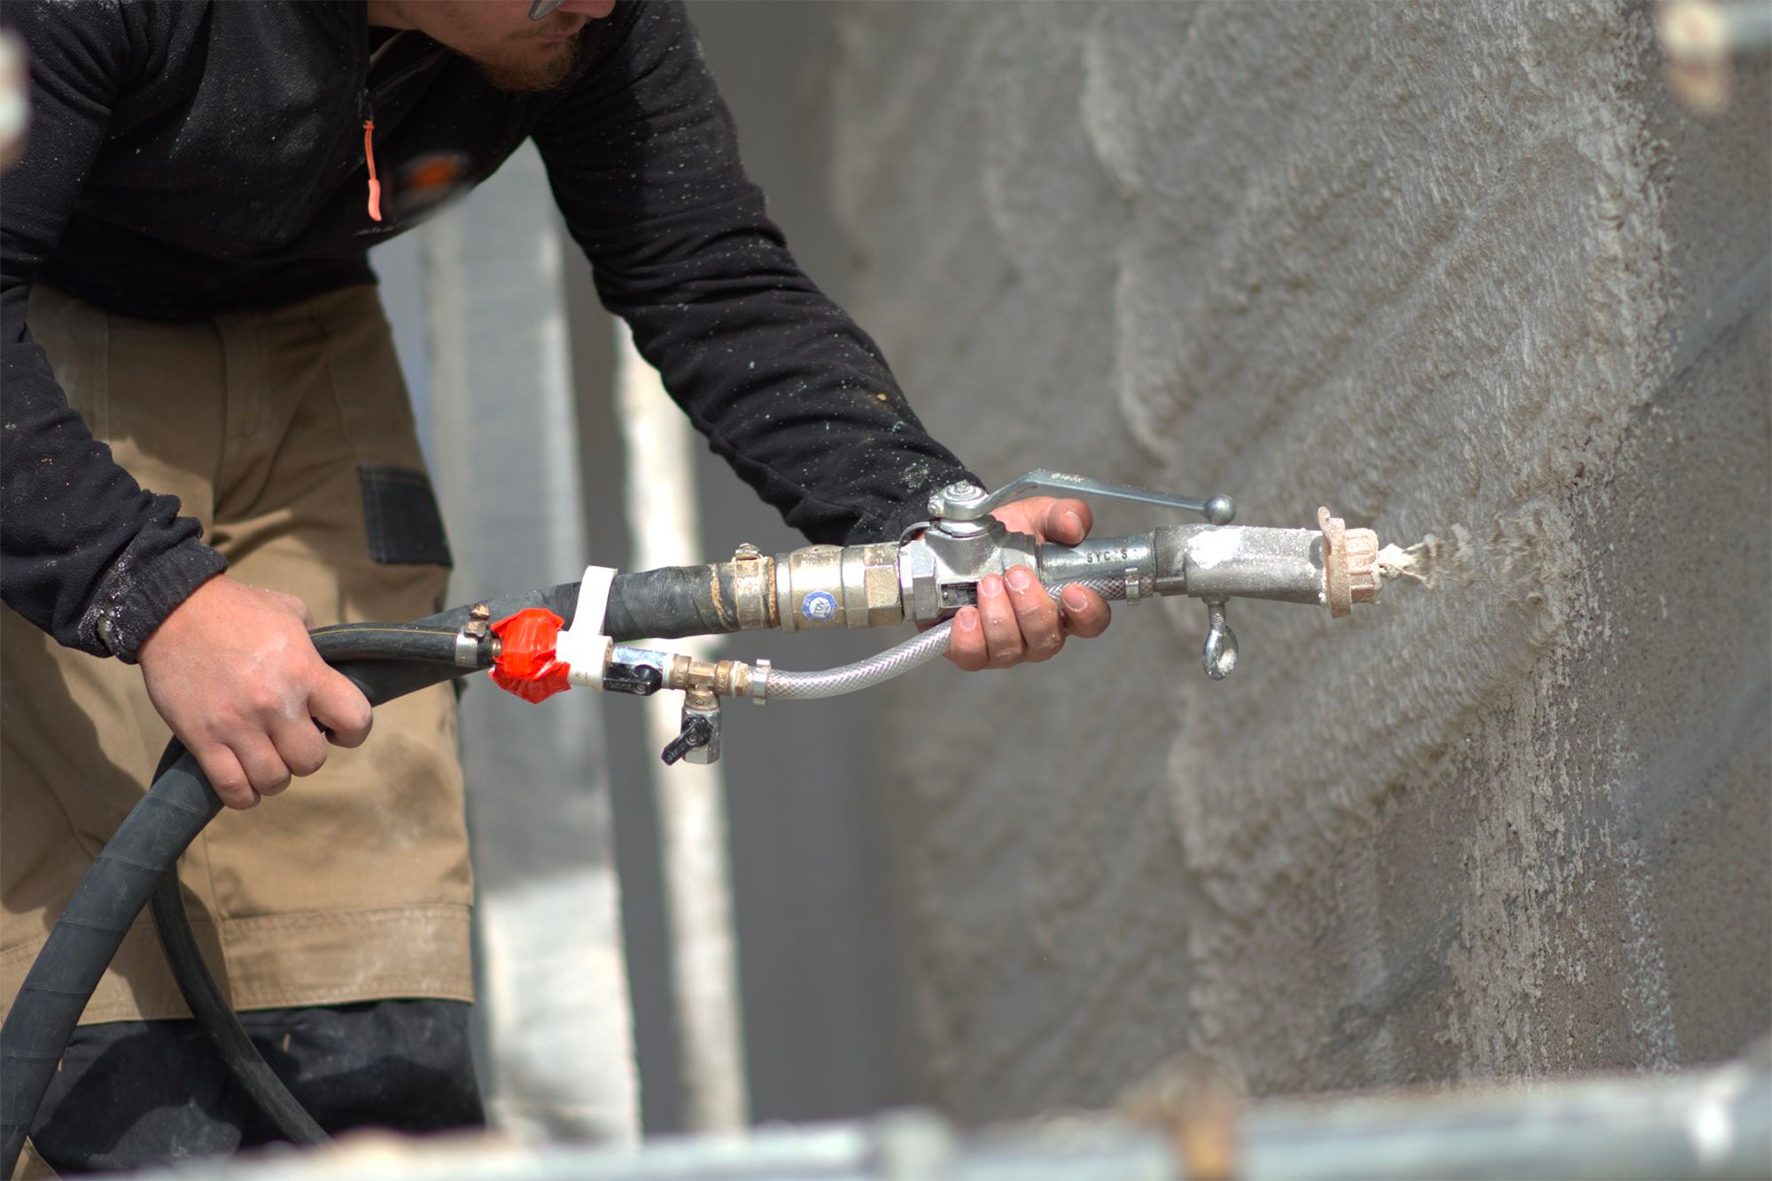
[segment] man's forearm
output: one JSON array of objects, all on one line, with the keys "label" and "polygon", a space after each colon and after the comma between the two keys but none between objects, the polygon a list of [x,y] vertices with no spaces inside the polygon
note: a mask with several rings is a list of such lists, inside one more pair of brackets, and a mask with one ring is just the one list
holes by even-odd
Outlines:
[{"label": "man's forearm", "polygon": [[130,661],[158,624],[204,582],[227,567],[225,558],[201,542],[199,522],[179,515],[179,500],[147,491],[113,461],[108,448],[95,440],[56,384],[40,349],[7,312],[7,340],[0,348],[0,403],[5,427],[0,433],[0,599],[65,645]]},{"label": "man's forearm", "polygon": [[658,2],[620,10],[593,33],[589,79],[545,117],[535,133],[568,226],[595,266],[598,290],[606,306],[629,321],[642,354],[659,368],[671,393],[715,448],[792,525],[817,542],[853,542],[883,538],[920,516],[929,491],[969,474],[957,458],[929,436],[910,409],[878,348],[799,268],[740,163],[734,130],[678,3]]}]

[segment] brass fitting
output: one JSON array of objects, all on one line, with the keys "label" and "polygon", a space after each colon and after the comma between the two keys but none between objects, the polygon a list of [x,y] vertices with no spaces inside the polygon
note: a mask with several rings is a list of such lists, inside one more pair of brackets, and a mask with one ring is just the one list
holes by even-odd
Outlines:
[{"label": "brass fitting", "polygon": [[752,690],[752,668],[742,661],[726,660],[715,662],[678,654],[672,656],[665,671],[664,688],[685,691],[691,704],[704,701],[712,702],[707,695],[722,697],[749,697]]},{"label": "brass fitting", "polygon": [[903,606],[900,596],[897,542],[845,547],[822,545],[807,546],[775,557],[777,612],[784,632],[840,627],[861,628],[892,625],[904,621]]}]

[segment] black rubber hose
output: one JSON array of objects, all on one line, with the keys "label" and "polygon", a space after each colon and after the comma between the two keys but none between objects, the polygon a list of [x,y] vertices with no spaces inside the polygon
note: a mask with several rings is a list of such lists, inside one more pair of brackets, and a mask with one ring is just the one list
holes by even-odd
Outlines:
[{"label": "black rubber hose", "polygon": [[[55,1067],[95,987],[134,920],[193,839],[222,807],[191,755],[169,749],[173,757],[88,870],[29,971],[0,1033],[0,1177],[10,1176]],[[342,625],[313,632],[320,653],[355,682],[374,705],[469,672],[454,662],[455,637],[471,610],[461,606],[406,625]],[[603,632],[620,641],[728,633],[739,629],[733,605],[732,565],[727,563],[617,575],[612,588]],[[577,606],[578,583],[500,597],[487,603],[494,620],[531,606],[544,606],[570,622]],[[197,976],[205,977],[216,998],[220,993],[189,936],[185,923],[186,947],[175,957],[192,981],[186,997],[212,1009]]]},{"label": "black rubber hose", "polygon": [[329,1139],[326,1133],[277,1076],[246,1033],[197,948],[176,869],[164,875],[152,895],[151,907],[160,942],[194,1017],[214,1045],[231,1075],[284,1138],[295,1145],[316,1145]]},{"label": "black rubber hose", "polygon": [[0,1034],[0,1176],[10,1176],[37,1110],[66,1045],[98,981],[135,918],[161,878],[172,869],[182,851],[220,809],[220,801],[187,752],[162,774],[122,823],[83,878],[25,978]]},{"label": "black rubber hose", "polygon": [[[733,563],[668,568],[617,574],[613,580],[601,632],[620,643],[646,638],[665,639],[733,633],[740,630],[735,604]],[[570,582],[547,590],[525,592],[488,601],[492,620],[499,620],[530,606],[545,606],[570,624],[577,608],[579,584]],[[453,632],[468,621],[470,607],[462,606],[417,621],[411,626],[445,628]]]},{"label": "black rubber hose", "polygon": [[[190,754],[168,747],[169,762],[90,867],[30,969],[0,1033],[0,1177],[10,1176],[57,1063],[95,987],[133,922],[162,879],[173,873],[178,858],[222,805]],[[416,625],[346,625],[314,632],[316,648],[359,686],[373,705],[469,671],[454,664],[454,630]],[[194,963],[209,977],[199,956]]]},{"label": "black rubber hose", "polygon": [[[182,995],[236,1082],[286,1139],[297,1145],[314,1145],[329,1137],[278,1077],[246,1033],[203,958],[190,923],[176,870],[167,873],[156,888],[150,902],[159,939]],[[372,702],[384,702],[407,692],[406,684],[417,684],[466,671],[453,664],[455,632],[416,625],[343,625],[314,633],[316,648],[328,662],[356,673],[353,679]],[[175,739],[164,753],[156,778],[185,751]]]},{"label": "black rubber hose", "polygon": [[[539,590],[530,590],[509,594],[485,601],[492,620],[498,621],[529,607],[545,607],[570,623],[576,610],[579,586],[576,582]],[[413,628],[447,630],[454,633],[469,621],[473,605],[462,605],[417,620],[408,626]],[[321,629],[313,634],[318,635],[332,629]],[[617,582],[628,576],[618,575]]]},{"label": "black rubber hose", "polygon": [[674,567],[617,575],[613,582],[604,621],[604,633],[621,642],[646,638],[664,639],[732,633],[740,630],[734,595],[732,562],[700,566]]},{"label": "black rubber hose", "polygon": [[[245,1031],[209,969],[196,942],[175,869],[163,876],[150,901],[158,936],[182,995],[235,1080],[284,1137],[299,1146],[324,1142],[328,1136],[275,1073]],[[316,648],[327,661],[347,672],[372,702],[382,702],[467,671],[454,664],[455,640],[460,623],[466,622],[470,608],[462,608],[407,625],[342,625],[313,632]],[[630,608],[618,604],[613,586],[609,614],[625,619],[627,628],[642,628],[681,619],[703,607],[685,588],[695,571],[665,571],[665,577],[636,578],[627,582],[628,595],[640,608],[638,621]],[[577,588],[573,583],[536,596],[566,608],[556,612],[566,619],[576,607]],[[168,745],[155,779],[185,752],[176,740]],[[489,605],[489,615],[503,616],[521,608],[507,601]],[[710,568],[701,568],[700,586],[718,585]],[[668,604],[666,611],[646,610],[647,604]]]}]

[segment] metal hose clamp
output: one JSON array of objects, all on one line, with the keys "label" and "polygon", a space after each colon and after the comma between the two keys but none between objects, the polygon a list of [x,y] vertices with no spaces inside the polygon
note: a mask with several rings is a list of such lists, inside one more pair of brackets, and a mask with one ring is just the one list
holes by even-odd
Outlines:
[{"label": "metal hose clamp", "polygon": [[773,562],[765,558],[753,544],[745,543],[737,546],[732,560],[734,605],[740,630],[762,630],[771,627],[770,609],[773,599],[768,583]]},{"label": "metal hose clamp", "polygon": [[469,617],[455,637],[454,650],[454,661],[457,666],[473,669],[479,668],[483,665],[482,654],[483,647],[490,634],[490,609],[487,603],[475,603],[469,610]]}]

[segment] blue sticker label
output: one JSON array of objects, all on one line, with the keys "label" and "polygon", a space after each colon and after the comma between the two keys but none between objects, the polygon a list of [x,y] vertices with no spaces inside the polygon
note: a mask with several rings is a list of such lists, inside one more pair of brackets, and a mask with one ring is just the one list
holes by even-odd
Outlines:
[{"label": "blue sticker label", "polygon": [[837,606],[834,596],[827,592],[819,591],[806,595],[802,602],[801,612],[808,620],[820,622],[832,619],[835,615]]}]

